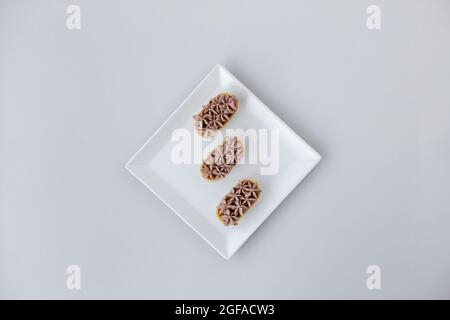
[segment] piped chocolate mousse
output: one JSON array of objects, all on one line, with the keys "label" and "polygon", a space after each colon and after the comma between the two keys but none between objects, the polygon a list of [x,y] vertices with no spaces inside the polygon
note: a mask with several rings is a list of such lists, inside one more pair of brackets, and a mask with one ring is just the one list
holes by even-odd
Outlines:
[{"label": "piped chocolate mousse", "polygon": [[253,207],[259,198],[261,193],[261,189],[256,181],[249,179],[245,179],[238,182],[232,189],[221,201],[217,207],[216,214],[217,218],[226,226],[234,225],[238,225],[239,220],[248,212],[251,207]]},{"label": "piped chocolate mousse", "polygon": [[244,153],[244,147],[241,141],[236,137],[227,137],[222,144],[213,150],[210,154],[203,162],[200,169],[202,177],[208,180],[213,181],[218,180],[225,177],[237,164],[242,157]]},{"label": "piped chocolate mousse", "polygon": [[227,124],[237,111],[239,107],[239,101],[233,94],[227,93],[222,93],[210,99],[207,104],[203,106],[201,111],[196,115],[193,116],[194,126],[197,132],[203,137],[211,137],[213,135]]}]

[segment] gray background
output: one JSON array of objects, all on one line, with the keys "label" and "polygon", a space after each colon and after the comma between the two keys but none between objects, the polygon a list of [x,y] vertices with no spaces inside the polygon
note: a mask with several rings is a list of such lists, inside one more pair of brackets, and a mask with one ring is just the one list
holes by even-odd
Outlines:
[{"label": "gray background", "polygon": [[[1,122],[0,165],[0,298],[401,298],[450,298],[450,1],[444,1],[218,1],[109,1],[105,0],[41,1],[0,1],[0,118]],[[323,160],[229,262],[223,259],[151,193],[124,169],[124,164],[216,63],[222,63],[323,156]],[[82,291],[69,291],[66,287],[66,267],[72,263],[82,266]],[[373,31],[366,29],[366,7],[372,3],[382,7],[382,30]],[[66,29],[66,6],[75,3],[81,6],[82,29],[76,32]],[[382,291],[366,289],[366,268],[373,263],[382,267]]]}]

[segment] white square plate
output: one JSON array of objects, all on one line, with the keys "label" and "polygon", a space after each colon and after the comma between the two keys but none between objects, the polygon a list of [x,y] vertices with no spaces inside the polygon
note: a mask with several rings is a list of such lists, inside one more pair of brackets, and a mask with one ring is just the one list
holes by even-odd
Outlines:
[{"label": "white square plate", "polygon": [[[245,86],[221,65],[216,65],[187,98],[126,164],[126,168],[184,221],[204,239],[221,255],[227,259],[231,257],[307,174],[311,171],[322,157],[281,120]],[[268,166],[259,163],[239,164],[224,179],[214,182],[207,182],[200,175],[199,164],[176,164],[171,157],[174,146],[177,142],[172,141],[172,133],[181,128],[195,135],[192,123],[192,116],[198,113],[211,98],[222,92],[230,92],[238,97],[240,104],[239,112],[229,122],[224,129],[275,129],[279,134],[279,171],[274,175],[261,175],[261,168]],[[261,197],[252,209],[241,220],[238,226],[225,227],[215,216],[215,208],[222,198],[239,180],[245,178],[251,178],[258,181],[262,191]],[[220,141],[210,141],[209,150]]]}]

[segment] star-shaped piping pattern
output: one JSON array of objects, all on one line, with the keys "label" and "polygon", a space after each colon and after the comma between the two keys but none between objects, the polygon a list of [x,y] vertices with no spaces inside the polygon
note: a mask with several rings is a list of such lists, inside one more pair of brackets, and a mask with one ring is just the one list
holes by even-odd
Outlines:
[{"label": "star-shaped piping pattern", "polygon": [[257,201],[259,199],[261,192],[257,182],[249,179],[244,179],[239,182],[221,201],[217,208],[217,216],[222,223],[226,226],[234,225],[238,225],[238,222]]},{"label": "star-shaped piping pattern", "polygon": [[223,93],[218,95],[213,98],[205,105],[203,107],[199,114],[193,116],[194,124],[195,128],[202,136],[206,137],[214,135],[217,131],[221,129],[231,118],[238,109],[239,105],[238,99],[234,95],[227,93]]}]

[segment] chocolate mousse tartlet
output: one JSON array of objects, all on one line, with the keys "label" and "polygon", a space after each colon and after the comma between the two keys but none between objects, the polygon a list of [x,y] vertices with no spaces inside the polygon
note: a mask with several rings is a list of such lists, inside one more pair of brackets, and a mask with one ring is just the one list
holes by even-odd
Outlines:
[{"label": "chocolate mousse tartlet", "polygon": [[236,137],[229,137],[224,140],[222,144],[213,150],[210,154],[203,162],[200,169],[202,177],[208,180],[213,181],[218,180],[225,177],[237,164],[240,159],[241,159],[244,152],[244,147],[241,141]]},{"label": "chocolate mousse tartlet", "polygon": [[227,124],[227,123],[237,111],[239,107],[239,101],[235,96],[229,93],[221,93],[213,98],[205,105],[203,107],[199,114],[193,116],[194,126],[197,132],[204,137],[209,137],[213,135]]},{"label": "chocolate mousse tartlet", "polygon": [[226,226],[234,225],[238,225],[238,222],[259,199],[261,191],[257,182],[249,179],[245,179],[238,182],[226,196],[221,201],[217,207],[216,214],[217,218]]}]

